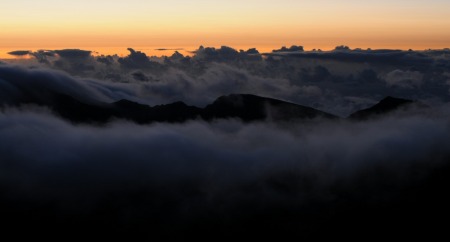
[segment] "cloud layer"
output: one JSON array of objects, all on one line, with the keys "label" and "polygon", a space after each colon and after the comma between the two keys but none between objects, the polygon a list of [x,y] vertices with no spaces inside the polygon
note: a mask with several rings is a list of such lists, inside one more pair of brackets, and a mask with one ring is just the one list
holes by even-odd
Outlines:
[{"label": "cloud layer", "polygon": [[[83,78],[99,80],[104,83],[121,83],[126,89],[133,90],[135,98],[141,98],[140,102],[154,105],[168,102],[183,101],[192,105],[206,105],[219,96],[235,93],[247,93],[285,100],[309,106],[342,116],[346,116],[355,111],[369,106],[386,96],[394,96],[409,99],[416,99],[435,105],[449,101],[448,73],[450,68],[448,58],[448,50],[410,51],[390,50],[371,50],[351,49],[346,46],[339,46],[333,51],[304,51],[301,45],[278,49],[271,53],[261,54],[255,49],[237,50],[224,46],[220,48],[201,47],[190,57],[176,52],[170,57],[151,57],[142,52],[129,48],[130,54],[124,57],[112,56],[90,56],[91,51],[74,49],[68,50],[50,50],[30,52],[43,67],[61,70]],[[22,55],[28,53],[25,49],[11,53]]]},{"label": "cloud layer", "polygon": [[[401,209],[423,201],[427,207],[433,202],[421,199],[405,202],[412,196],[424,196],[420,190],[410,194],[408,189],[419,189],[418,183],[430,189],[444,188],[448,178],[435,186],[432,180],[435,170],[448,169],[450,134],[448,116],[423,114],[408,117],[392,116],[381,120],[361,123],[342,122],[277,125],[268,123],[246,124],[231,120],[212,123],[192,122],[182,125],[158,124],[143,126],[125,122],[115,122],[106,127],[74,126],[56,118],[44,110],[30,111],[7,109],[0,114],[0,136],[1,176],[2,214],[12,221],[12,225],[23,219],[41,219],[42,226],[61,226],[62,231],[71,231],[70,223],[77,228],[97,224],[99,231],[110,224],[126,231],[136,229],[139,236],[145,236],[145,231],[162,237],[161,230],[183,233],[199,233],[201,228],[209,228],[214,233],[224,230],[231,234],[241,232],[239,226],[248,226],[247,232],[272,228],[273,232],[286,230],[291,233],[299,229],[306,236],[320,227],[320,215],[330,222],[349,217],[356,218],[358,213],[367,213],[366,204],[386,216],[389,210],[379,209]],[[28,221],[23,226],[43,228]],[[20,214],[23,209],[33,209],[31,213]],[[121,231],[109,232],[112,236]],[[440,197],[441,192],[431,194]],[[423,209],[417,209],[418,216]]]},{"label": "cloud layer", "polygon": [[[35,60],[22,60],[23,66],[0,63],[0,214],[8,224],[5,231],[25,230],[31,233],[17,233],[16,236],[84,237],[94,232],[100,239],[124,237],[178,239],[193,236],[215,240],[227,240],[243,233],[258,238],[281,238],[285,235],[296,238],[347,235],[404,235],[413,231],[438,234],[446,230],[438,218],[449,216],[447,189],[449,184],[450,132],[448,100],[449,80],[448,51],[426,51],[352,50],[342,46],[331,52],[305,51],[299,45],[262,56],[256,49],[237,51],[228,47],[199,49],[193,57],[187,57],[177,53],[170,57],[155,58],[130,48],[130,56],[92,56],[90,51],[76,50],[51,50],[31,52]],[[140,125],[122,120],[112,121],[101,127],[89,124],[75,125],[58,118],[44,105],[28,105],[30,99],[36,104],[50,102],[53,93],[65,94],[87,103],[104,104],[124,99],[152,105],[183,101],[191,105],[205,105],[220,96],[232,93],[249,93],[295,102],[345,116],[357,109],[365,108],[388,95],[419,100],[433,107],[408,113],[394,113],[375,120],[360,122],[344,120],[315,120],[288,123],[243,123],[237,120],[191,121],[184,124],[164,124]],[[26,50],[12,53],[25,56]]]}]

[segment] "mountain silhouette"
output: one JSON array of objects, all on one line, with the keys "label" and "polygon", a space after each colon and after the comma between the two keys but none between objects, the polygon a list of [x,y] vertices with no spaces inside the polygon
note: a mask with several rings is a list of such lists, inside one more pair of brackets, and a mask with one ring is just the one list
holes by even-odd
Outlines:
[{"label": "mountain silhouette", "polygon": [[233,94],[231,95],[219,97],[216,101],[206,107],[202,112],[202,116],[205,120],[229,118],[239,118],[246,122],[266,119],[276,121],[285,121],[299,119],[312,119],[320,117],[333,119],[338,117],[309,107],[283,101],[275,99],[262,97],[248,94]]},{"label": "mountain silhouette", "polygon": [[[124,99],[111,103],[92,101],[81,101],[69,95],[58,93],[48,93],[38,96],[29,95],[24,99],[6,103],[10,106],[16,106],[33,104],[48,107],[57,115],[74,123],[88,123],[101,125],[115,119],[123,119],[142,124],[147,124],[155,122],[181,123],[191,120],[201,119],[207,121],[211,121],[219,119],[239,119],[244,122],[265,121],[272,121],[276,122],[285,121],[308,120],[317,118],[332,119],[338,119],[339,117],[313,108],[280,100],[248,94],[233,94],[219,97],[212,103],[203,108],[188,105],[182,102],[176,102],[168,104],[153,106],[147,105]],[[390,97],[386,97],[374,106],[355,112],[347,118],[351,120],[365,120],[380,117],[393,111],[401,109],[407,109],[413,105],[420,107],[426,106],[412,100]]]},{"label": "mountain silhouette", "polygon": [[75,123],[83,123],[104,124],[113,119],[123,119],[132,121],[141,124],[156,122],[161,122],[178,123],[190,120],[201,119],[208,121],[219,119],[239,119],[246,122],[270,120],[275,121],[285,121],[301,119],[325,118],[332,119],[338,118],[336,116],[308,107],[275,99],[246,94],[234,94],[220,97],[211,104],[203,108],[193,106],[189,106],[182,102],[177,102],[163,105],[151,106],[123,99],[112,103],[81,101],[68,95],[59,93],[46,93],[45,97],[28,96],[26,99],[16,102],[15,105],[32,104],[49,107],[55,114],[65,119]]},{"label": "mountain silhouette", "polygon": [[182,102],[177,102],[169,104],[163,105],[159,105],[152,107],[127,100],[124,99],[119,101],[112,104],[111,108],[113,117],[131,120],[138,123],[165,122],[183,122],[197,118],[201,114],[201,109],[193,106],[189,106]]},{"label": "mountain silhouette", "polygon": [[388,96],[373,106],[366,109],[360,110],[350,115],[348,119],[357,120],[367,120],[367,119],[379,117],[394,111],[403,109],[405,110],[409,108],[414,105],[419,106],[424,106],[424,105],[412,100],[405,99]]}]

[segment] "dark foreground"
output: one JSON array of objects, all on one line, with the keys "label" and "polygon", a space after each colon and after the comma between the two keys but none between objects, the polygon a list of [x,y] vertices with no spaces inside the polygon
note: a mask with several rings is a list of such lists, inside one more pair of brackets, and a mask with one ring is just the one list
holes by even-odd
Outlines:
[{"label": "dark foreground", "polygon": [[0,212],[2,216],[2,237],[12,239],[33,239],[37,238],[69,240],[76,239],[127,239],[149,241],[182,240],[190,238],[215,241],[248,239],[325,238],[383,239],[394,238],[402,239],[421,237],[427,238],[448,237],[448,219],[450,214],[448,189],[450,182],[450,167],[446,165],[434,169],[424,177],[403,181],[399,184],[398,174],[390,174],[376,168],[369,170],[355,178],[337,183],[324,194],[316,194],[316,184],[308,183],[312,178],[299,177],[294,174],[277,174],[264,180],[254,181],[234,187],[228,187],[223,190],[208,193],[203,187],[208,186],[200,181],[183,184],[177,183],[165,185],[153,184],[145,184],[129,186],[123,184],[107,193],[96,190],[102,188],[97,184],[77,184],[76,189],[69,184],[64,185],[65,189],[74,189],[58,195],[58,199],[47,199],[55,195],[58,186],[22,193],[18,191],[9,191],[4,183],[1,195]]}]

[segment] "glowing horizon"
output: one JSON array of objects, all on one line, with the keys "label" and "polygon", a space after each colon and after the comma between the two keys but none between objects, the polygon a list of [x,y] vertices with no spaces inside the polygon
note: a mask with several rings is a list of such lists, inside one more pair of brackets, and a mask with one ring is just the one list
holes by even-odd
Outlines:
[{"label": "glowing horizon", "polygon": [[52,0],[15,0],[2,4],[3,13],[0,17],[0,49],[61,49],[72,48],[95,49],[120,48],[133,47],[137,49],[150,47],[161,48],[189,48],[201,46],[229,46],[235,48],[249,48],[254,47],[263,51],[284,46],[301,45],[308,49],[331,49],[335,46],[344,44],[353,48],[438,49],[450,47],[450,19],[448,15],[450,8],[450,2],[442,0],[423,1],[419,0],[400,0],[393,3],[387,0],[362,2],[353,0],[334,1],[328,0],[307,0],[303,1],[285,0],[275,1],[261,0],[249,0],[244,3],[236,0],[218,1],[193,0],[188,2],[179,0],[153,1],[131,0],[126,2],[117,0],[101,0],[95,1],[81,0],[72,2]]}]

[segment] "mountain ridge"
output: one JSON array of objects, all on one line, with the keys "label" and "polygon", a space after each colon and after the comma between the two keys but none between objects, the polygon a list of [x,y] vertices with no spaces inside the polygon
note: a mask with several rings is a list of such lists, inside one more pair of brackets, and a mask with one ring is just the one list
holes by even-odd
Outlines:
[{"label": "mountain ridge", "polygon": [[398,110],[407,110],[413,107],[413,106],[418,107],[427,107],[427,106],[417,101],[389,96],[387,96],[374,105],[364,109],[355,112],[350,115],[347,119],[356,120],[367,120],[372,118],[376,118]]},{"label": "mountain ridge", "polygon": [[[180,101],[172,103],[152,106],[125,99],[122,99],[111,103],[101,102],[89,103],[86,101],[81,101],[69,95],[58,93],[53,93],[44,99],[37,97],[29,97],[23,102],[19,102],[19,105],[26,104],[35,104],[49,107],[54,113],[63,118],[75,123],[84,123],[105,124],[114,119],[125,119],[140,124],[147,124],[155,122],[181,123],[191,120],[200,120],[211,121],[221,119],[239,119],[244,122],[267,121],[272,121],[276,122],[320,119],[336,120],[341,118],[332,114],[309,107],[272,98],[264,97],[251,94],[231,94],[218,97],[215,101],[203,108],[188,105]],[[365,120],[386,114],[398,109],[404,108],[418,102],[410,100],[392,97],[388,96],[376,104],[368,108],[357,111],[350,115],[347,119],[352,120]],[[7,104],[11,107],[11,102]]]}]

